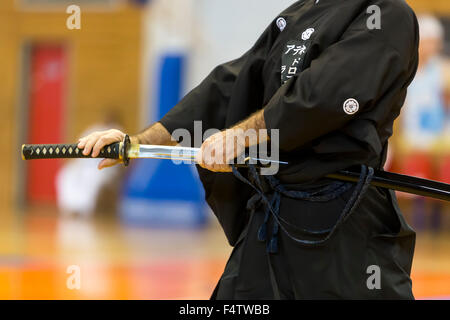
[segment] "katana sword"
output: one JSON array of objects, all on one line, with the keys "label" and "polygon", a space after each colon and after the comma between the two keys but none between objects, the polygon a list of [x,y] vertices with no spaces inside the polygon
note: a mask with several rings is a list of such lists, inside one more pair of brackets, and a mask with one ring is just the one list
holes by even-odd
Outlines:
[{"label": "katana sword", "polygon": [[[163,159],[195,164],[197,155],[200,149],[198,148],[171,146],[148,145],[142,144],[131,144],[129,137],[127,135],[123,142],[118,142],[104,147],[100,152],[98,158],[116,159],[122,161],[127,167],[130,159]],[[22,156],[23,160],[56,159],[92,158],[92,155],[83,155],[83,150],[79,149],[77,144],[27,144],[22,146]],[[287,165],[287,162],[266,159],[262,159],[254,157],[247,157],[243,159],[243,163],[236,166],[248,166],[248,164],[254,164],[260,167],[269,166],[274,164],[283,165]]]},{"label": "katana sword", "polygon": [[[139,144],[131,144],[128,135],[123,142],[118,142],[104,147],[100,152],[98,158],[104,158],[121,160],[127,166],[130,160],[140,158],[177,160],[181,162],[196,164],[196,156],[200,149],[194,148],[149,145]],[[447,201],[450,201],[450,184],[409,176],[379,170],[375,170],[375,174],[370,184],[374,186]],[[88,158],[93,158],[89,155],[85,156],[76,144],[39,144],[29,145],[22,145],[22,158],[26,160],[49,159]],[[357,170],[344,170],[337,173],[326,175],[327,178],[341,181],[354,182],[358,182],[360,174]],[[254,164],[259,167],[265,167],[276,164],[281,165],[288,165],[287,162],[256,158],[246,157],[243,163],[236,166],[241,167],[245,167],[250,164]]]}]

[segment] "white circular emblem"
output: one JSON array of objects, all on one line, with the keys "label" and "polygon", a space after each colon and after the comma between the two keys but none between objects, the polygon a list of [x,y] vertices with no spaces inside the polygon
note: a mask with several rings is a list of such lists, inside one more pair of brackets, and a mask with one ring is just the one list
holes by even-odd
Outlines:
[{"label": "white circular emblem", "polygon": [[281,30],[279,31],[283,31],[286,28],[287,24],[286,20],[282,17],[281,17],[277,19],[276,23],[278,27]]},{"label": "white circular emblem", "polygon": [[343,108],[345,113],[351,115],[352,115],[358,112],[359,110],[359,103],[356,99],[350,98],[344,102]]},{"label": "white circular emblem", "polygon": [[315,29],[313,28],[309,28],[303,32],[301,38],[306,41],[307,40],[309,40],[312,35],[315,31]]}]

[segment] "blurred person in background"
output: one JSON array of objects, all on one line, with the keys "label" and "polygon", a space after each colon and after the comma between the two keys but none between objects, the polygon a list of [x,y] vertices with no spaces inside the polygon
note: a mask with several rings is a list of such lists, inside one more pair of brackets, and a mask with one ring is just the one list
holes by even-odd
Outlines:
[{"label": "blurred person in background", "polygon": [[[64,216],[78,216],[86,218],[92,217],[95,211],[110,211],[117,201],[116,197],[117,191],[110,186],[117,186],[120,171],[119,167],[113,167],[98,171],[97,167],[99,163],[99,159],[75,159],[67,162],[60,170],[57,176],[56,186],[57,194],[57,204],[60,211]],[[81,136],[85,136],[94,132],[106,130],[112,128],[120,128],[120,121],[115,111],[106,111],[103,122],[93,125],[83,132]]]},{"label": "blurred person in background", "polygon": [[[394,156],[402,173],[428,179],[445,181],[445,159],[449,149],[445,142],[446,130],[448,123],[448,110],[446,106],[446,95],[449,91],[450,86],[449,79],[449,64],[442,55],[444,39],[444,29],[441,23],[436,17],[429,15],[423,15],[418,18],[420,30],[419,61],[418,72],[409,89],[405,105],[402,111],[400,125],[400,134],[394,149]],[[412,217],[413,225],[418,229],[423,229],[427,224],[426,214],[429,204],[431,208],[430,220],[432,229],[436,231],[441,227],[441,202],[434,200],[428,200],[422,197],[413,196]],[[401,195],[408,198],[411,196]]]}]

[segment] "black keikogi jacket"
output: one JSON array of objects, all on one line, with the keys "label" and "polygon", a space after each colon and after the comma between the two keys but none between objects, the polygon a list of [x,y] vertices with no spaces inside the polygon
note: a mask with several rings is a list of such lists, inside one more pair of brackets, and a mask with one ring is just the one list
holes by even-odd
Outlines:
[{"label": "black keikogi jacket", "polygon": [[[377,168],[383,168],[389,138],[392,134],[393,122],[398,116],[405,99],[407,88],[415,74],[418,62],[418,27],[415,15],[403,0],[319,0],[306,0],[297,2],[274,19],[253,47],[239,59],[220,65],[196,88],[191,92],[160,121],[171,132],[179,128],[187,128],[193,136],[194,121],[202,120],[204,131],[210,128],[227,129],[263,107],[267,128],[280,130],[280,159],[288,161],[290,165],[282,168],[276,178],[289,185],[301,185],[320,181],[324,175],[359,164],[364,164]],[[206,190],[206,199],[221,223],[231,245],[235,244],[248,218],[244,207],[253,191],[230,174],[218,174],[199,169],[201,178]],[[374,29],[373,10],[367,8],[374,5],[380,9],[380,29]]]}]

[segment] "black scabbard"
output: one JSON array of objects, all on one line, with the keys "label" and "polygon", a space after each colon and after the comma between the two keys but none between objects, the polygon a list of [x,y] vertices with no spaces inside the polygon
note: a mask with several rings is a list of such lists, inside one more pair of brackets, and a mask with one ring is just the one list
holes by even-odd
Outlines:
[{"label": "black scabbard", "polygon": [[[419,178],[378,170],[376,170],[372,180],[371,185],[378,187],[389,189],[412,194],[428,197],[445,201],[450,201],[450,185],[445,183]],[[359,180],[360,173],[355,171],[349,171],[345,170],[334,174],[327,175],[327,178],[343,181],[354,182],[358,182]]]}]

